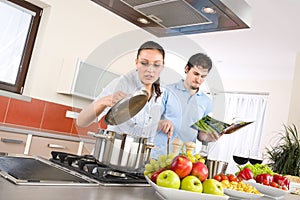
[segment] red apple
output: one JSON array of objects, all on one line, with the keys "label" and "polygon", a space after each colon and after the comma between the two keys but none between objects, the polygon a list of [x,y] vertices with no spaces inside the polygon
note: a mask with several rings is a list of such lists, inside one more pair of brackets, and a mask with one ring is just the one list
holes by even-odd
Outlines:
[{"label": "red apple", "polygon": [[193,175],[197,177],[198,177],[201,182],[205,181],[208,177],[208,173],[209,174],[207,166],[204,163],[200,162],[194,162],[193,165],[191,173],[191,175]]},{"label": "red apple", "polygon": [[192,169],[193,165],[189,158],[185,156],[181,155],[179,155],[175,157],[170,164],[170,170],[174,171],[180,178],[183,178],[189,175]]},{"label": "red apple", "polygon": [[165,171],[165,168],[161,168],[161,169],[155,172],[151,175],[151,181],[155,183],[156,183],[158,175],[162,172]]}]

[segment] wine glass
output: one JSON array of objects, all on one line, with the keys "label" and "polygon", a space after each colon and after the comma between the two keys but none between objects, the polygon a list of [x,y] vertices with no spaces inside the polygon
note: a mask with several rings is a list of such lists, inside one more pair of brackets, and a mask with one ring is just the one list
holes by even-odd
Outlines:
[{"label": "wine glass", "polygon": [[242,165],[246,164],[249,160],[249,158],[241,155],[242,156],[238,155],[233,155],[233,159],[235,162],[236,163],[240,165]]},{"label": "wine glass", "polygon": [[259,163],[257,164],[261,164],[263,161],[264,156],[262,152],[258,152],[257,154],[253,156],[249,156],[249,162],[253,165]]},{"label": "wine glass", "polygon": [[234,155],[233,153],[233,158],[234,162],[240,165],[242,165],[246,164],[249,160],[249,155],[248,155],[235,151]]}]

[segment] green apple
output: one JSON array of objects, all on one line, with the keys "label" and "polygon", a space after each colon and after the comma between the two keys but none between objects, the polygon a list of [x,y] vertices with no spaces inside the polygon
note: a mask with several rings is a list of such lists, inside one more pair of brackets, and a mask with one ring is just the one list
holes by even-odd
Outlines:
[{"label": "green apple", "polygon": [[223,196],[224,196],[224,190],[222,185],[221,182],[218,181],[214,179],[207,179],[202,183],[203,189],[203,193],[216,195]]},{"label": "green apple", "polygon": [[180,179],[179,177],[174,171],[170,170],[166,170],[162,172],[157,176],[156,184],[158,185],[158,186],[170,188],[179,189],[180,187]]},{"label": "green apple", "polygon": [[180,189],[189,191],[202,193],[203,188],[202,185],[201,181],[196,176],[190,175],[188,176],[187,176],[183,179],[182,179],[181,183],[181,187]]}]

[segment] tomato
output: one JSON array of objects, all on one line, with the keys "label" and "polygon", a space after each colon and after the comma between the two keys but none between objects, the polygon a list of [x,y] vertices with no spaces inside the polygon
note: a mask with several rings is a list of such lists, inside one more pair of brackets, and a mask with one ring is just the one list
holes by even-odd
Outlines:
[{"label": "tomato", "polygon": [[264,185],[265,185],[269,186],[270,184],[269,180],[265,179],[264,179],[262,183]]},{"label": "tomato", "polygon": [[241,182],[243,180],[237,177],[237,181],[235,182]]},{"label": "tomato", "polygon": [[275,182],[271,182],[270,185],[271,186],[277,188],[279,188],[279,184]]},{"label": "tomato", "polygon": [[213,178],[218,181],[221,182],[222,180],[222,178],[220,174],[218,174],[213,177]]},{"label": "tomato", "polygon": [[233,182],[237,182],[237,177],[235,175],[231,174],[227,175],[227,176],[230,182],[235,181]]},{"label": "tomato", "polygon": [[282,188],[280,189],[287,191],[288,191],[288,188],[286,186],[282,186]]},{"label": "tomato", "polygon": [[220,175],[222,180],[228,180],[228,177],[224,174],[222,174]]}]

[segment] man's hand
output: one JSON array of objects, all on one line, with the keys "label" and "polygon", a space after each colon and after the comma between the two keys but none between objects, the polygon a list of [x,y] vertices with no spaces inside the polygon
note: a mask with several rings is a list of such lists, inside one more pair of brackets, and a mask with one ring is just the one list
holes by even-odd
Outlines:
[{"label": "man's hand", "polygon": [[211,132],[207,133],[200,131],[199,130],[197,138],[199,141],[214,142],[218,140],[220,136],[217,132]]},{"label": "man's hand", "polygon": [[160,131],[161,131],[168,135],[168,138],[171,138],[174,130],[174,127],[171,121],[164,119],[166,120],[160,120],[158,126],[157,130]]}]

